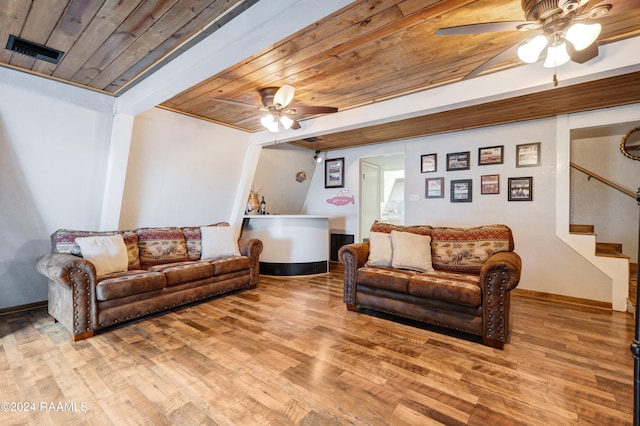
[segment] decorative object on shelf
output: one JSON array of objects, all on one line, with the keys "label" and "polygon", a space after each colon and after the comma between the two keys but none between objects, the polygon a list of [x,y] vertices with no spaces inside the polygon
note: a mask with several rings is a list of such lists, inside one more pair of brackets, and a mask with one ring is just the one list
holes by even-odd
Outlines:
[{"label": "decorative object on shelf", "polygon": [[421,158],[421,173],[436,172],[437,170],[437,153],[422,155]]},{"label": "decorative object on shelf", "polygon": [[499,194],[499,174],[492,175],[485,175],[481,176],[481,194]]},{"label": "decorative object on shelf", "polygon": [[327,203],[332,204],[338,206],[346,205],[346,204],[350,203],[355,205],[355,196],[351,196],[351,197],[346,196],[342,190],[341,190],[339,191],[338,191],[337,195],[333,197],[326,200]]},{"label": "decorative object on shelf", "polygon": [[266,213],[266,202],[265,204],[264,196],[262,196],[259,207],[258,214],[261,215],[265,215]]},{"label": "decorative object on shelf", "polygon": [[461,180],[451,180],[450,198],[450,202],[472,202],[472,179],[465,179]]},{"label": "decorative object on shelf", "polygon": [[533,167],[540,166],[541,160],[541,142],[537,142],[533,143],[516,145],[516,167]]},{"label": "decorative object on shelf", "polygon": [[460,170],[466,170],[470,168],[470,151],[465,151],[467,152],[449,153],[447,155],[447,171]]},{"label": "decorative object on shelf", "polygon": [[254,187],[254,188],[250,190],[250,192],[246,208],[246,213],[249,214],[257,214],[258,210],[260,206],[260,202],[258,197],[258,193],[260,189],[259,187]]},{"label": "decorative object on shelf", "polygon": [[634,160],[640,161],[640,126],[634,128],[624,135],[621,141],[620,148],[621,152],[627,157]]},{"label": "decorative object on shelf", "polygon": [[344,188],[344,157],[341,158],[329,159],[325,159],[325,188]]},{"label": "decorative object on shelf", "polygon": [[308,177],[306,172],[304,171],[299,171],[296,175],[296,181],[300,183],[304,182]]},{"label": "decorative object on shelf", "polygon": [[479,148],[478,155],[478,165],[503,164],[503,152],[504,146],[498,146]]},{"label": "decorative object on shelf", "polygon": [[508,178],[508,201],[532,201],[532,177],[518,177],[514,178]]},{"label": "decorative object on shelf", "polygon": [[430,198],[444,198],[444,177],[440,177],[436,178],[425,178],[425,198],[429,199]]}]

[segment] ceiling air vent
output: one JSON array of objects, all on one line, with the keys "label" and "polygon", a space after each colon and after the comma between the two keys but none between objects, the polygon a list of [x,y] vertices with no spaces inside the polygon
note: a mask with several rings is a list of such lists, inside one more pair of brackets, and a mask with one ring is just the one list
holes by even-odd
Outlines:
[{"label": "ceiling air vent", "polygon": [[301,139],[307,142],[313,143],[314,142],[318,142],[322,140],[320,137],[310,137]]},{"label": "ceiling air vent", "polygon": [[64,53],[60,51],[23,39],[13,35],[10,35],[6,46],[6,49],[38,59],[46,61],[54,64],[58,64]]}]

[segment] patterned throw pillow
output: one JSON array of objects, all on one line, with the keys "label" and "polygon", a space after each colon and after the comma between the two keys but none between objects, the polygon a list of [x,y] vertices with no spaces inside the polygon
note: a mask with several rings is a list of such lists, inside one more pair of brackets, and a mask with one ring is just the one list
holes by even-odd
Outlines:
[{"label": "patterned throw pillow", "polygon": [[369,232],[377,232],[386,233],[390,234],[393,230],[401,232],[410,232],[415,234],[424,235],[430,236],[432,231],[434,228],[430,226],[421,226],[417,225],[411,226],[400,225],[396,225],[376,221],[372,225]]},{"label": "patterned throw pillow", "polygon": [[[195,227],[183,227],[182,229],[186,241],[188,256],[188,260],[199,260],[201,257],[201,243],[202,239],[200,226]],[[229,226],[229,222],[220,222],[207,226]]]},{"label": "patterned throw pillow", "polygon": [[454,272],[460,272],[479,273],[482,266],[493,253],[513,250],[513,242],[511,230],[506,225],[491,225],[471,228],[454,228],[438,227],[434,228],[431,235],[432,263],[436,270],[446,270]]},{"label": "patterned throw pillow", "polygon": [[52,247],[54,252],[61,253],[70,254],[81,257],[82,256],[80,246],[74,241],[79,237],[87,237],[113,235],[120,233],[123,237],[127,249],[128,261],[128,270],[135,270],[140,269],[140,263],[138,247],[138,235],[133,231],[108,231],[104,232],[72,230],[66,229],[59,229],[53,233],[51,237],[52,241]]},{"label": "patterned throw pillow", "polygon": [[141,266],[142,269],[146,269],[151,266],[169,263],[179,262],[188,260],[187,250],[185,237],[181,228],[175,227],[157,227],[153,228],[140,228],[136,230],[138,237],[138,243]]}]

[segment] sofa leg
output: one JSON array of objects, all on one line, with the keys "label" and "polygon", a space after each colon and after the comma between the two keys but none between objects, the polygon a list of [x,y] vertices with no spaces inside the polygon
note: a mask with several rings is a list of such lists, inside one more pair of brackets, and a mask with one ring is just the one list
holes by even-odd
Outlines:
[{"label": "sofa leg", "polygon": [[82,333],[76,335],[72,334],[71,335],[71,339],[75,342],[92,337],[94,335],[94,331],[93,330]]},{"label": "sofa leg", "polygon": [[500,340],[496,339],[491,339],[484,337],[483,338],[483,343],[484,345],[503,350],[504,346],[504,342]]},{"label": "sofa leg", "polygon": [[357,306],[358,305],[354,304],[347,303],[346,306],[349,311],[357,311]]}]

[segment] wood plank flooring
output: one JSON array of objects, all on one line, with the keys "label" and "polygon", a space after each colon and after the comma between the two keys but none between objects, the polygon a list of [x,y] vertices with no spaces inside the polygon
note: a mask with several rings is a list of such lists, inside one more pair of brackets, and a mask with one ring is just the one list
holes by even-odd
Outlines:
[{"label": "wood plank flooring", "polygon": [[512,299],[511,338],[503,352],[471,341],[361,313],[347,311],[342,301],[342,270],[334,265],[331,273],[306,277],[284,278],[262,277],[259,287],[116,328],[73,344],[61,326],[52,322],[44,309],[0,317],[0,402],[14,403],[11,407],[3,403],[0,421],[3,425],[82,424],[107,425],[143,424],[164,425],[327,425],[344,424],[367,425],[632,425],[633,403],[633,359],[630,352],[634,323],[629,314],[516,295]]}]

